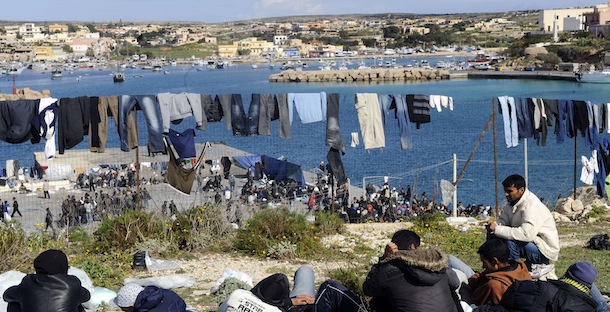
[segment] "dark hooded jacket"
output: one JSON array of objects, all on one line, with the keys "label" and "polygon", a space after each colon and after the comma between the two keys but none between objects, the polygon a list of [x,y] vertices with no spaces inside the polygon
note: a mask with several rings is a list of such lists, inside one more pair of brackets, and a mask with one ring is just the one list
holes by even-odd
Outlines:
[{"label": "dark hooded jacket", "polygon": [[588,294],[561,280],[537,281],[516,281],[508,289],[504,295],[499,305],[482,305],[475,311],[482,312],[569,312],[596,312],[597,304]]},{"label": "dark hooded jacket", "polygon": [[447,273],[449,262],[447,255],[436,249],[415,249],[413,250],[402,250],[380,261],[372,267],[363,285],[364,294],[373,297],[372,306],[375,311],[382,312],[425,312],[433,311],[454,312],[458,311],[454,297],[454,289],[458,285],[450,285],[450,278]]},{"label": "dark hooded jacket", "polygon": [[34,261],[34,266],[37,274],[29,274],[25,276],[19,285],[8,288],[3,294],[3,298],[8,304],[7,312],[17,312],[21,311],[34,312],[45,312],[49,311],[60,312],[68,312],[85,311],[81,304],[82,303],[90,300],[90,292],[81,286],[80,280],[76,277],[71,275],[67,275],[68,269],[68,263],[67,256],[61,251],[52,249],[41,253]]},{"label": "dark hooded jacket", "polygon": [[289,282],[287,276],[281,273],[276,273],[262,280],[250,290],[253,294],[267,304],[277,307],[282,311],[288,311],[292,304],[291,303],[289,286]]}]

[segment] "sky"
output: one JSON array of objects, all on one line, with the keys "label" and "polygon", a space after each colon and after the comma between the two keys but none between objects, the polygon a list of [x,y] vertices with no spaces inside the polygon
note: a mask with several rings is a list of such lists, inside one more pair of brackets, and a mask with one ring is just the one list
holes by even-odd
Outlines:
[{"label": "sky", "polygon": [[210,23],[244,20],[258,18],[303,15],[322,15],[376,13],[409,13],[432,14],[492,12],[502,12],[519,10],[563,8],[601,4],[605,1],[579,0],[437,0],[422,1],[418,0],[103,0],[99,1],[87,0],[11,0],[10,5],[4,4],[0,10],[0,20],[41,22],[58,21],[93,22],[127,21],[140,22],[157,22],[186,21]]}]

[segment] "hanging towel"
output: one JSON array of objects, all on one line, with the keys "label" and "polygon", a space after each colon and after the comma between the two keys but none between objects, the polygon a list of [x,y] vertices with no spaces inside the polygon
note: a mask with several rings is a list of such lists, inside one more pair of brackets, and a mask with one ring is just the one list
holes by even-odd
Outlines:
[{"label": "hanging towel", "polygon": [[414,94],[408,94],[406,97],[408,107],[409,117],[410,121],[416,124],[416,128],[419,129],[422,123],[430,123],[430,110],[429,101],[428,97],[424,95]]},{"label": "hanging towel", "polygon": [[597,157],[597,150],[592,150],[592,154],[591,158],[587,159],[587,157],[583,155],[581,158],[582,167],[580,180],[587,185],[592,185],[594,180],[595,175],[599,172],[598,162]]},{"label": "hanging towel", "polygon": [[38,129],[40,137],[45,139],[45,157],[48,159],[54,157],[56,153],[56,142],[55,138],[56,128],[56,120],[59,107],[57,103],[58,99],[54,98],[42,98],[39,103],[38,110],[38,114],[37,118],[33,120],[33,124],[36,129]]}]

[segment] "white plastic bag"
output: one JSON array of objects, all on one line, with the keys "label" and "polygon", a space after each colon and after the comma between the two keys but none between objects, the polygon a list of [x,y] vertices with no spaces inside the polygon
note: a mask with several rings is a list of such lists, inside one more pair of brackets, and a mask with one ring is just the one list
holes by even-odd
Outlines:
[{"label": "white plastic bag", "polygon": [[91,293],[91,297],[89,301],[82,304],[87,309],[96,309],[103,303],[109,304],[117,295],[117,293],[109,289],[101,287],[94,287]]},{"label": "white plastic bag", "polygon": [[145,261],[147,270],[151,272],[153,271],[166,270],[170,270],[179,269],[181,266],[180,262],[175,260],[167,260],[155,259],[150,257],[148,252],[146,252],[145,257]]},{"label": "white plastic bag", "polygon": [[191,277],[185,276],[173,275],[168,276],[159,276],[147,278],[138,279],[134,278],[124,278],[124,284],[133,283],[143,286],[156,286],[160,288],[169,289],[183,287],[189,287],[195,285],[195,279]]},{"label": "white plastic bag", "polygon": [[74,267],[69,267],[68,271],[68,275],[72,275],[77,277],[81,282],[82,287],[86,288],[90,293],[93,292],[94,288],[91,280],[85,271],[81,269]]},{"label": "white plastic bag", "polygon": [[253,286],[253,282],[251,277],[247,274],[243,272],[237,271],[235,271],[231,269],[225,269],[221,277],[217,279],[215,286],[211,289],[211,293],[213,293],[217,292],[220,286],[227,278],[232,277],[236,278],[241,281],[245,283],[252,288]]}]

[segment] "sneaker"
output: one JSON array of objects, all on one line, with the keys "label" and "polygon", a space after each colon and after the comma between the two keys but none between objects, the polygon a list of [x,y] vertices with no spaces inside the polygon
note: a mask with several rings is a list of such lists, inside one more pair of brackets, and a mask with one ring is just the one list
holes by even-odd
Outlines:
[{"label": "sneaker", "polygon": [[552,272],[554,272],[554,264],[532,264],[530,274],[533,280],[536,280]]}]

